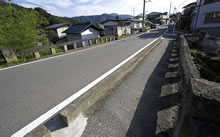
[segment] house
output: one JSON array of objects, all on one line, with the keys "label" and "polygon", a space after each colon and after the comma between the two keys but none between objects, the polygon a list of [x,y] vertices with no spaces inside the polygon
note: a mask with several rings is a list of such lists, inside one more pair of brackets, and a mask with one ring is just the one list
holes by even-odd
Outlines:
[{"label": "house", "polygon": [[131,34],[135,34],[141,31],[142,29],[143,23],[142,25],[143,21],[138,19],[132,18],[134,19],[130,19],[131,23]]},{"label": "house", "polygon": [[192,14],[192,19],[191,28],[194,32],[205,31],[211,34],[214,34],[219,35],[220,25],[220,1],[218,0],[198,0],[197,3],[197,5],[193,13]]},{"label": "house", "polygon": [[[134,17],[134,18],[139,20],[143,20],[143,14],[144,13],[140,14]],[[147,15],[145,15],[145,20],[147,20]]]},{"label": "house", "polygon": [[72,25],[69,23],[62,23],[58,24],[54,24],[46,27],[45,30],[50,30],[53,32],[49,33],[49,38],[51,42],[56,43],[59,41],[61,41],[59,42],[65,41],[66,33],[64,33],[62,32],[66,30]]},{"label": "house", "polygon": [[[89,23],[86,23],[82,24],[74,24],[62,33],[66,33],[67,35],[67,41],[83,40],[87,39],[96,38],[100,37],[100,34],[101,28],[93,24]],[[87,42],[86,40],[85,45],[88,45],[88,41]]]},{"label": "house", "polygon": [[102,24],[104,25],[104,32],[106,36],[114,36],[129,35],[131,34],[131,21],[127,20],[123,20],[117,19],[116,20],[112,19],[111,20],[107,20],[101,23]]},{"label": "house", "polygon": [[158,12],[152,12],[147,15],[147,19],[151,22],[155,24],[167,24],[168,20],[168,17],[167,12],[162,13]]},{"label": "house", "polygon": [[182,8],[185,9],[183,11],[183,15],[186,16],[190,16],[194,10],[197,4],[197,2],[194,2],[190,3]]},{"label": "house", "polygon": [[178,26],[181,30],[188,31],[190,31],[191,25],[191,23],[194,17],[192,16],[192,12],[193,13],[195,8],[197,4],[196,2],[191,2],[193,3],[190,3],[187,5],[183,7],[183,11],[181,16],[178,16],[177,17],[178,20],[178,17],[180,17],[179,19]]}]

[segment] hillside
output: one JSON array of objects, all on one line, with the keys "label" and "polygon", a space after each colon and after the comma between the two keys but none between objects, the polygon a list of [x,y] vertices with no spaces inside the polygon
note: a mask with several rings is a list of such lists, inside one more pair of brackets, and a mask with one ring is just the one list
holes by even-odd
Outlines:
[{"label": "hillside", "polygon": [[86,16],[82,16],[74,17],[71,19],[81,22],[86,22],[99,23],[104,21],[108,19],[117,19],[115,18],[123,19],[127,19],[133,17],[130,15],[119,15],[115,13],[111,13],[113,14],[104,14],[100,15]]},{"label": "hillside", "polygon": [[44,10],[40,8],[34,8],[36,9],[29,8],[25,8],[16,4],[5,2],[2,0],[0,0],[0,48],[11,48],[15,51],[18,51],[27,49],[32,48],[38,46],[44,46],[50,44],[49,40],[48,39],[48,35],[50,32],[44,30],[45,27],[52,24],[62,23],[66,22],[77,23],[73,19],[69,18],[55,16],[50,14]]},{"label": "hillside", "polygon": [[78,21],[76,21],[73,19],[65,17],[60,17],[52,15],[43,9],[38,7],[38,8],[33,9],[40,13],[40,15],[41,15],[47,19],[49,23],[49,25],[63,23],[65,22],[78,23]]}]

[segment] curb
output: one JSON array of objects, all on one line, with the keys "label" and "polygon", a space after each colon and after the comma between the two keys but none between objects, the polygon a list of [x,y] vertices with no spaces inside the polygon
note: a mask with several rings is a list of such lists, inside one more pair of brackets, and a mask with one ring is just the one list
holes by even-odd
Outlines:
[{"label": "curb", "polygon": [[[145,56],[149,54],[162,40],[161,36],[159,39],[152,43],[152,44],[129,61],[120,68],[114,72],[109,76],[92,88],[87,92],[72,103],[62,110],[59,114],[67,125],[68,125],[74,121],[80,113],[86,114],[87,115],[92,113],[99,107],[106,97],[110,95],[113,91],[123,80],[130,73],[144,60]],[[44,128],[46,127],[43,124],[26,135],[25,137],[33,137],[31,136],[38,137],[51,137],[51,134],[49,130]]]}]

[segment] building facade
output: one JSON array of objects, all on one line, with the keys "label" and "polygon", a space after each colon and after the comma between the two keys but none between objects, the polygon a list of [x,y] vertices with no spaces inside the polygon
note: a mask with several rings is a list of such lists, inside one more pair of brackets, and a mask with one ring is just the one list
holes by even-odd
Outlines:
[{"label": "building facade", "polygon": [[[75,24],[73,25],[62,33],[64,33],[68,34],[67,35],[67,41],[83,40],[88,39],[96,38],[100,37],[100,28],[92,24],[88,23],[84,24]],[[89,44],[88,41],[85,41],[85,45],[87,46]]]},{"label": "building facade", "polygon": [[217,34],[219,33],[220,25],[220,0],[198,0],[197,2],[197,6],[194,11],[192,15],[193,15],[191,26],[191,29],[195,31],[206,31],[212,34]]},{"label": "building facade", "polygon": [[131,21],[127,20],[108,20],[101,23],[104,25],[104,30],[105,36],[116,36],[127,35],[131,35]]}]

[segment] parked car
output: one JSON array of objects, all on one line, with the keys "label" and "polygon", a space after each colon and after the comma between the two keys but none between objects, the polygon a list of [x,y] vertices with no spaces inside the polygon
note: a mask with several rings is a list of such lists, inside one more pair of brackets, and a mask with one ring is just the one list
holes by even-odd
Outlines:
[{"label": "parked car", "polygon": [[153,24],[150,26],[151,28],[152,29],[156,28],[156,24]]}]

